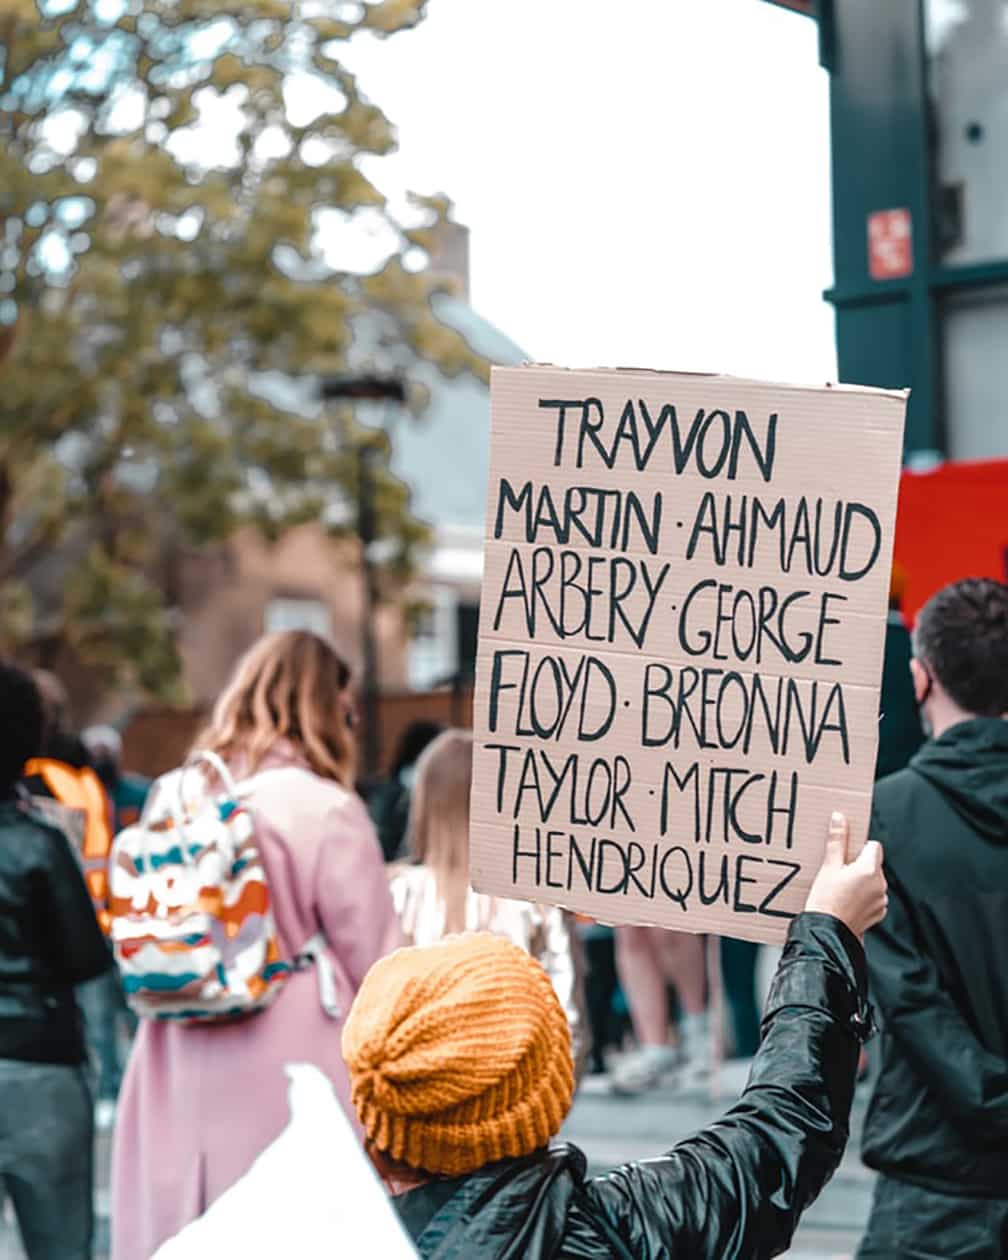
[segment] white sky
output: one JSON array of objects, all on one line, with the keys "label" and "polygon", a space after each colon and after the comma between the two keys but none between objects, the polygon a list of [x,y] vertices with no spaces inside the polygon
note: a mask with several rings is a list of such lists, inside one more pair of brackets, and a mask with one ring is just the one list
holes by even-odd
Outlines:
[{"label": "white sky", "polygon": [[424,192],[445,191],[456,201],[458,218],[472,228],[472,304],[537,359],[572,366],[619,365],[722,371],[805,382],[836,378],[832,317],[820,294],[831,281],[827,74],[818,67],[814,22],[757,0],[430,0],[429,15],[418,29],[382,42],[356,40],[348,58],[363,87],[398,126],[402,151],[374,168],[387,192],[401,184]]}]

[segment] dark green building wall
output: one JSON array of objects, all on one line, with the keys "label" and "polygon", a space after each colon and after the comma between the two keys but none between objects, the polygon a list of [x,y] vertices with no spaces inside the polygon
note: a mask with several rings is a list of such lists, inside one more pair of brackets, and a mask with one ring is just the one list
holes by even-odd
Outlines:
[{"label": "dark green building wall", "polygon": [[[979,263],[944,265],[937,242],[938,177],[931,139],[938,125],[928,78],[924,0],[815,0],[821,62],[830,74],[831,150],[833,185],[834,288],[825,295],[835,308],[839,374],[841,381],[912,389],[906,432],[906,453],[933,452],[947,456],[951,446],[971,458],[978,424],[989,426],[983,445],[988,454],[1008,454],[1008,418],[1002,411],[994,383],[1002,379],[1008,389],[1008,358],[993,347],[1008,304],[1008,256],[987,258]],[[990,320],[983,366],[993,390],[989,416],[979,411],[974,390],[967,403],[962,390],[963,356],[962,325],[956,347],[957,388],[944,378],[945,355],[953,353],[949,327],[950,314],[965,307]],[[912,271],[902,278],[875,279],[869,269],[868,225],[871,214],[893,210],[907,211],[912,223]],[[1003,197],[1008,214],[1008,172],[1004,190],[981,184],[966,189],[966,195]],[[1002,160],[996,150],[988,148],[994,163]],[[967,405],[971,414],[958,414]]]},{"label": "dark green building wall", "polygon": [[[839,374],[842,381],[912,389],[905,439],[907,451],[944,450],[940,419],[940,350],[936,336],[934,300],[930,284],[931,235],[925,68],[921,5],[917,0],[821,0],[819,8],[821,60],[830,73],[834,232],[835,287],[826,295],[835,307]],[[905,208],[911,213],[913,272],[908,278],[878,280],[869,275],[868,222],[872,212]]]}]

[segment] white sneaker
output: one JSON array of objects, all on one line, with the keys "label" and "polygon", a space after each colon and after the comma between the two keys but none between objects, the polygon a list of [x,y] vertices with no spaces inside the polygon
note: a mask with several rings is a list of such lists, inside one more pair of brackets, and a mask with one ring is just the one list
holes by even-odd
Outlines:
[{"label": "white sneaker", "polygon": [[117,1111],[117,1103],[111,1099],[100,1099],[95,1106],[94,1119],[96,1129],[100,1131],[106,1131],[114,1127]]},{"label": "white sneaker", "polygon": [[684,1016],[680,1025],[681,1042],[680,1061],[682,1068],[681,1084],[687,1089],[702,1087],[710,1077],[712,1048],[709,1017],[706,1012],[702,1014]]},{"label": "white sneaker", "polygon": [[610,1076],[612,1092],[621,1095],[633,1095],[645,1092],[660,1085],[666,1078],[676,1072],[678,1065],[678,1056],[676,1050],[669,1046],[653,1046],[644,1046],[628,1055],[614,1068]]},{"label": "white sneaker", "polygon": [[578,1092],[583,1095],[592,1096],[607,1095],[611,1090],[611,1079],[609,1073],[592,1073],[583,1076],[578,1087]]}]

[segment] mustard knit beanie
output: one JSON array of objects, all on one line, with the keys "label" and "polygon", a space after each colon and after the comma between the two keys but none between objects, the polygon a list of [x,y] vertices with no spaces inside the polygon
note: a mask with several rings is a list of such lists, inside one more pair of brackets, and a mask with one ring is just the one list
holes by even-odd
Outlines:
[{"label": "mustard knit beanie", "polygon": [[524,1156],[543,1146],[558,1132],[574,1098],[573,1068],[569,1025],[545,970],[523,950],[500,936],[481,933],[450,937],[433,946],[401,949],[377,963],[363,980],[343,1032],[343,1053],[350,1072],[353,1102],[370,1144],[397,1161],[433,1174],[462,1175],[493,1161]]}]

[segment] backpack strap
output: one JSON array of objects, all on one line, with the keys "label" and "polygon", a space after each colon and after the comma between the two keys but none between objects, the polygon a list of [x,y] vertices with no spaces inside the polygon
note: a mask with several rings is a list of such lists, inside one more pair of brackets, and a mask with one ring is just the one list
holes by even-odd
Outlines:
[{"label": "backpack strap", "polygon": [[327,945],[323,932],[318,932],[306,942],[294,959],[295,970],[303,970],[310,966],[315,966],[318,984],[320,1004],[325,1014],[333,1020],[341,1019],[343,1012],[337,997],[335,974],[332,962],[327,951]]},{"label": "backpack strap", "polygon": [[86,883],[102,930],[107,934],[109,927],[108,902],[108,866],[112,845],[111,803],[102,784],[92,767],[77,768],[50,758],[35,758],[25,765],[25,776],[41,778],[46,788],[61,805],[82,812],[85,820],[83,838],[79,854]]},{"label": "backpack strap", "polygon": [[[314,967],[317,979],[320,1005],[326,1016],[333,1020],[341,1019],[344,1013],[338,997],[335,970],[324,933],[319,930],[303,944],[293,957],[292,962],[294,969],[299,971]],[[289,767],[277,767],[261,770],[237,782],[233,778],[229,770],[218,755],[213,753],[194,754],[193,764],[201,760],[212,766],[224,784],[227,791],[236,800],[245,800],[255,788],[272,775],[281,773]]]}]

